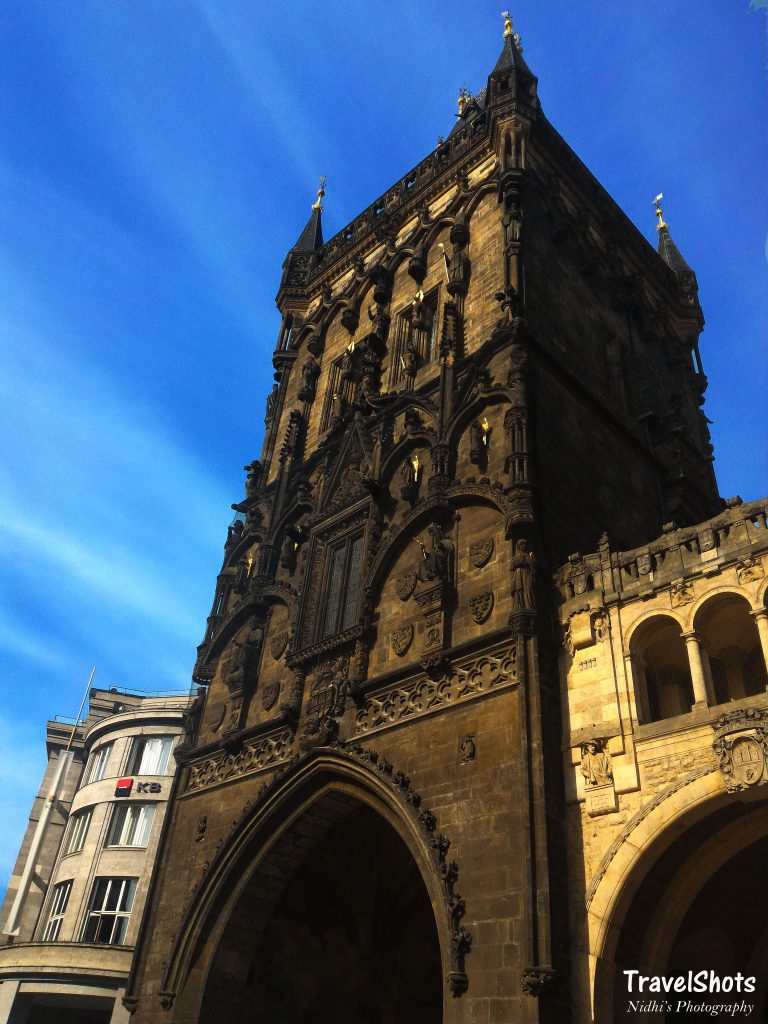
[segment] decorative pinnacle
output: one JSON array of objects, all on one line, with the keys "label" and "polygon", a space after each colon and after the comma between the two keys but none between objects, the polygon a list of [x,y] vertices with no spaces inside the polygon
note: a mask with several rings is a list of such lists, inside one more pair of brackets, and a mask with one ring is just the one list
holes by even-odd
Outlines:
[{"label": "decorative pinnacle", "polygon": [[317,200],[312,204],[312,208],[322,212],[323,207],[322,202],[325,194],[326,180],[326,176],[320,176],[320,186],[317,191]]},{"label": "decorative pinnacle", "polygon": [[460,117],[463,113],[467,103],[471,97],[471,95],[466,86],[462,86],[459,92],[458,101],[458,113]]},{"label": "decorative pinnacle", "polygon": [[512,41],[522,54],[522,41],[520,35],[513,30],[513,25],[512,18],[509,11],[505,11],[501,13],[504,20],[504,38],[511,37]]},{"label": "decorative pinnacle", "polygon": [[668,228],[668,224],[663,220],[663,211],[661,207],[661,201],[663,198],[663,194],[659,193],[653,201],[656,211],[656,215],[658,219],[657,231],[661,231],[663,229]]}]

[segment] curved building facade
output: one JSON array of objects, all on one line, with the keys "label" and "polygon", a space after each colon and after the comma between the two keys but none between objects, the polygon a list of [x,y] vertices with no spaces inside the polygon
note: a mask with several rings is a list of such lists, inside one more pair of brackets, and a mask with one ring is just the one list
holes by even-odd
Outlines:
[{"label": "curved building facade", "polygon": [[[74,753],[65,751],[74,727],[49,722],[49,765],[2,911],[7,943],[0,950],[0,1021],[4,1024],[111,1024],[128,1019],[121,1003],[176,767],[173,751],[182,733],[189,696],[174,694],[145,696],[114,690],[92,690],[88,718],[74,733]],[[51,793],[52,776],[63,758],[69,758],[56,793]],[[52,804],[43,837],[39,835],[45,802]]]}]

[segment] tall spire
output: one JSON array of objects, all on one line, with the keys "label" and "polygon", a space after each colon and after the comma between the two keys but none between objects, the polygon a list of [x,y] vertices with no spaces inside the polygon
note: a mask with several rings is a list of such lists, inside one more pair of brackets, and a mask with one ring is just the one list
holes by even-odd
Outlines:
[{"label": "tall spire", "polygon": [[322,201],[325,194],[326,178],[321,176],[316,200],[312,205],[310,217],[298,240],[290,252],[295,253],[314,253],[323,246],[322,221]]},{"label": "tall spire", "polygon": [[693,274],[692,270],[685,260],[671,237],[668,225],[665,221],[661,203],[664,194],[659,193],[653,201],[658,219],[657,229],[658,235],[658,243],[657,250],[659,254],[676,274]]},{"label": "tall spire", "polygon": [[503,49],[491,75],[495,75],[500,72],[514,70],[525,73],[532,78],[534,78],[523,57],[523,50],[521,37],[514,30],[512,19],[509,11],[503,11],[504,24]]}]

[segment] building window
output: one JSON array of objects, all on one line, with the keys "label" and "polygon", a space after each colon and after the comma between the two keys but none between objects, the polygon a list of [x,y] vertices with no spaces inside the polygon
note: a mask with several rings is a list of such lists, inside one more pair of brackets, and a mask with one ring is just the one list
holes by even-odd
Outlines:
[{"label": "building window", "polygon": [[95,880],[89,904],[88,914],[83,935],[83,942],[123,945],[137,885],[137,878],[115,878],[103,877]]},{"label": "building window", "polygon": [[691,710],[694,700],[692,681],[688,657],[679,624],[667,616],[658,615],[644,622],[633,636],[631,645],[633,673],[637,685],[636,693],[639,721],[643,723],[659,721],[687,713]]},{"label": "building window", "polygon": [[92,808],[88,808],[73,815],[71,819],[69,835],[65,851],[65,855],[73,854],[81,852],[83,848],[90,824],[92,816]]},{"label": "building window", "polygon": [[172,737],[148,737],[134,739],[127,772],[128,775],[164,775],[166,771],[173,742]]},{"label": "building window", "polygon": [[320,432],[327,430],[336,414],[343,414],[354,400],[355,381],[352,362],[353,356],[353,349],[349,348],[345,354],[331,363],[320,424]]},{"label": "building window", "polygon": [[438,356],[438,325],[439,289],[435,289],[425,295],[419,293],[413,303],[396,317],[392,353],[390,380],[393,388],[404,382],[408,383],[419,369],[433,362]]},{"label": "building window", "polygon": [[320,639],[327,637],[350,628],[355,623],[357,612],[363,544],[363,534],[347,536],[329,547],[327,554],[324,610],[321,621],[322,625]]},{"label": "building window", "polygon": [[121,847],[147,847],[155,810],[155,804],[115,805],[106,845]]},{"label": "building window", "polygon": [[43,942],[55,942],[58,938],[63,918],[65,914],[73,881],[69,880],[55,886],[49,914],[42,937]]},{"label": "building window", "polygon": [[113,744],[109,743],[99,748],[92,753],[85,771],[81,787],[101,780],[105,777],[109,759]]}]

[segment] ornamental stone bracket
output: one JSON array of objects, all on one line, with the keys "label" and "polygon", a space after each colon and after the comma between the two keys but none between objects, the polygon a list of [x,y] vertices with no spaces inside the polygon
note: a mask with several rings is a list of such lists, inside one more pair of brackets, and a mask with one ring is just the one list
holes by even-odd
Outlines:
[{"label": "ornamental stone bracket", "polygon": [[556,973],[555,969],[548,965],[542,965],[525,968],[522,972],[521,977],[521,987],[524,994],[533,997],[539,997],[547,986],[554,980]]},{"label": "ornamental stone bracket", "polygon": [[713,725],[715,732],[713,747],[727,791],[731,793],[745,790],[768,782],[768,712],[757,709],[747,708],[732,711],[720,716]]}]

